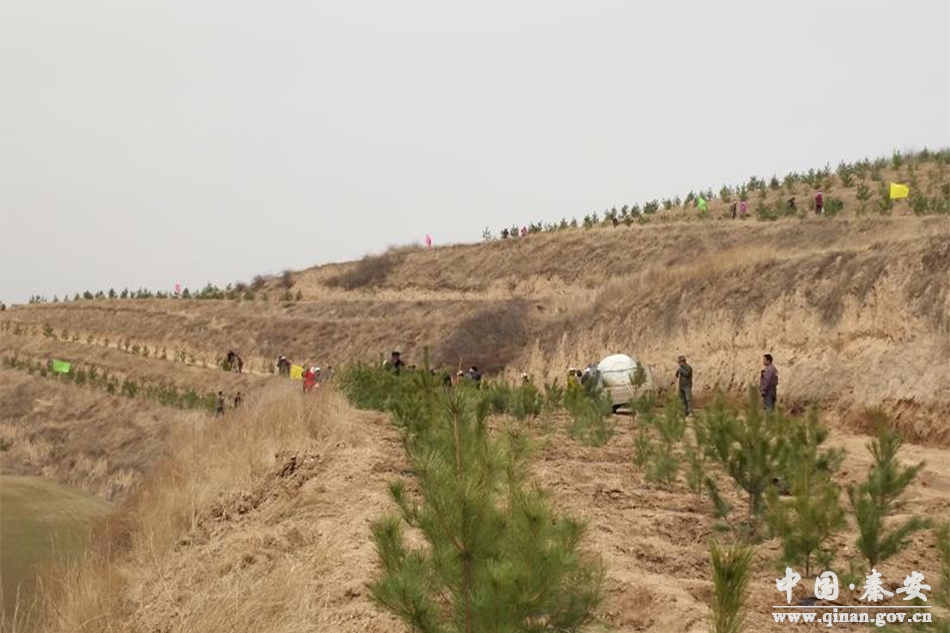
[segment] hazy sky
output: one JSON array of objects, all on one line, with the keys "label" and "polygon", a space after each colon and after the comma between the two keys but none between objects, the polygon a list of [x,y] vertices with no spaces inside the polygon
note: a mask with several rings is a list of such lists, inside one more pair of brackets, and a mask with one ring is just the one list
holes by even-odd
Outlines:
[{"label": "hazy sky", "polygon": [[40,294],[141,286],[169,290],[177,280],[192,287],[359,256],[433,235],[436,243],[478,240],[484,227],[560,218],[732,182],[907,148],[950,145],[950,1],[660,2],[608,1],[421,1],[3,0],[0,32],[0,297],[9,302]]}]

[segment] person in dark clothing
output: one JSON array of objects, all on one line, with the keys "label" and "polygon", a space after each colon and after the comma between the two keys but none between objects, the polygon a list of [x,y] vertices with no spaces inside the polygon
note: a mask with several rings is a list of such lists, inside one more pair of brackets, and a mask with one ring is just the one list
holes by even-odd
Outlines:
[{"label": "person in dark clothing", "polygon": [[405,362],[401,358],[400,352],[396,351],[392,351],[389,363],[388,368],[395,373],[399,374],[402,369],[405,365]]},{"label": "person in dark clothing", "polygon": [[481,373],[476,366],[471,366],[468,373],[468,377],[476,383],[476,386],[480,385],[480,382],[482,377]]},{"label": "person in dark clothing", "polygon": [[[438,373],[441,377],[441,382],[443,389],[447,391],[451,390],[453,384],[452,377],[449,371],[443,371]],[[432,371],[436,374],[435,370]]]},{"label": "person in dark clothing", "polygon": [[787,201],[787,208],[792,211],[795,211],[797,208],[796,200],[794,196],[791,196]]},{"label": "person in dark clothing", "polygon": [[691,393],[693,372],[692,367],[688,364],[685,356],[681,355],[678,358],[678,367],[674,376],[678,382],[678,388],[679,396],[683,406],[685,416],[689,416],[692,412],[691,403]]},{"label": "person in dark clothing", "polygon": [[501,231],[501,239],[508,239],[509,235],[509,230],[506,228]]},{"label": "person in dark clothing", "polygon": [[239,392],[235,395],[234,400],[234,408],[236,409],[240,408],[243,402],[243,397],[241,392]]},{"label": "person in dark clothing", "polygon": [[217,395],[215,407],[215,416],[218,417],[223,416],[225,412],[225,399],[223,391],[218,391]]},{"label": "person in dark clothing", "polygon": [[243,372],[244,361],[243,360],[239,355],[236,355],[236,369],[239,374]]},{"label": "person in dark clothing", "polygon": [[817,216],[823,213],[823,195],[820,191],[815,194],[815,212]]},{"label": "person in dark clothing", "polygon": [[730,207],[731,215],[732,219],[736,219],[737,215],[737,208],[738,204],[737,202],[733,202]]},{"label": "person in dark clothing", "polygon": [[760,393],[763,399],[764,408],[768,411],[775,411],[777,398],[778,373],[773,363],[773,358],[771,354],[764,354],[763,359],[763,368],[760,375]]}]

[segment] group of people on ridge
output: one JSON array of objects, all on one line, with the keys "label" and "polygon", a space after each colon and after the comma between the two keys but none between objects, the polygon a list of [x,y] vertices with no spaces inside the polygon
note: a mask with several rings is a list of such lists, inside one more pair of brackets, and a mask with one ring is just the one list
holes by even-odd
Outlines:
[{"label": "group of people on ridge", "polygon": [[[441,372],[443,385],[448,388],[459,384],[467,380],[471,380],[477,386],[481,384],[482,374],[478,367],[473,365],[466,371],[459,370],[454,374],[448,371]],[[399,351],[392,351],[389,359],[383,361],[382,366],[384,370],[390,371],[396,374],[400,374],[404,369],[412,371],[416,369],[416,365],[407,365],[403,359]],[[431,375],[438,375],[440,372],[435,369],[430,369]]]},{"label": "group of people on ridge", "polygon": [[[759,391],[765,410],[774,412],[777,400],[778,372],[773,362],[773,356],[767,352],[762,358],[763,367],[760,373]],[[677,358],[677,367],[674,378],[685,416],[690,416],[693,412],[692,395],[693,369],[683,354]],[[455,374],[448,372],[442,372],[443,385],[447,388],[458,385],[465,381],[471,381],[476,385],[481,385],[482,375],[477,366],[472,365],[467,371],[458,370]],[[329,379],[332,374],[332,367],[328,366],[326,372],[317,366],[307,366],[301,375],[304,392],[308,392]],[[399,375],[404,369],[413,370],[417,368],[413,365],[407,365],[399,351],[392,351],[389,359],[382,362],[382,368]],[[584,371],[571,367],[568,372],[568,382],[585,383],[591,367]],[[281,355],[276,362],[278,374],[290,376],[292,364],[286,356]],[[219,416],[225,413],[225,396],[223,391],[218,391],[215,404],[215,414]],[[228,364],[235,360],[238,373],[244,364],[234,352],[228,353]],[[243,396],[239,391],[233,398],[233,408],[238,409],[243,402]],[[522,381],[530,380],[526,374],[522,373]],[[432,374],[437,375],[439,371],[432,369]]]},{"label": "group of people on ridge", "polygon": [[321,384],[329,380],[333,372],[332,366],[328,366],[325,370],[316,365],[305,365],[301,367],[297,367],[298,374],[294,374],[294,364],[284,355],[280,355],[276,362],[277,373],[281,376],[286,376],[290,378],[297,378],[301,380],[304,392],[309,392]]},{"label": "group of people on ridge", "polygon": [[[226,411],[226,397],[223,391],[219,390],[217,393],[215,400],[214,412],[216,417],[219,417],[224,415]],[[239,390],[233,398],[233,409],[239,409],[243,404],[243,394]]]},{"label": "group of people on ridge", "polygon": [[225,366],[226,370],[238,373],[243,373],[244,362],[240,355],[233,350],[229,350],[226,357]]}]

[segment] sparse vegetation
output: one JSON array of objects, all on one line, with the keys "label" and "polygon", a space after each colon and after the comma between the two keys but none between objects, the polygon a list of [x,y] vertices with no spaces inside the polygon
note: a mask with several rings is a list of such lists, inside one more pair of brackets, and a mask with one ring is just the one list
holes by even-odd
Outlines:
[{"label": "sparse vegetation", "polygon": [[[599,565],[578,551],[584,525],[568,516],[556,519],[543,493],[525,482],[528,445],[524,437],[508,429],[493,437],[485,420],[493,401],[475,389],[456,389],[446,392],[428,369],[400,376],[374,368],[355,366],[341,373],[340,382],[357,406],[388,409],[404,432],[406,450],[418,482],[417,494],[399,480],[389,488],[400,515],[382,518],[373,525],[373,537],[381,561],[381,573],[371,586],[373,599],[418,631],[474,631],[500,627],[512,631],[573,631],[589,621],[599,600],[601,576]],[[406,539],[404,526],[417,530],[428,547],[412,546]]]},{"label": "sparse vegetation", "polygon": [[720,397],[704,413],[709,434],[710,450],[724,470],[747,495],[747,526],[749,535],[754,535],[757,527],[757,519],[762,515],[766,493],[776,473],[780,471],[780,457],[783,449],[777,430],[778,424],[768,424],[759,406],[758,394],[751,389],[742,417],[731,410]]},{"label": "sparse vegetation", "polygon": [[870,569],[882,563],[907,547],[911,535],[927,527],[927,523],[923,518],[915,516],[901,521],[894,526],[887,520],[900,511],[903,506],[900,496],[916,478],[923,467],[923,463],[905,467],[896,459],[903,442],[898,433],[889,428],[882,416],[878,416],[878,436],[866,446],[874,459],[866,481],[848,488],[848,497],[859,534],[856,546]]},{"label": "sparse vegetation", "polygon": [[328,280],[327,285],[350,291],[364,288],[377,287],[383,284],[389,275],[402,260],[403,255],[397,252],[389,251],[381,255],[365,257],[357,263],[349,265],[343,272]]},{"label": "sparse vegetation", "polygon": [[[840,504],[841,489],[832,479],[842,455],[835,451],[824,451],[820,449],[829,432],[818,420],[817,412],[813,409],[804,420],[796,420],[790,425],[783,445],[787,451],[783,458],[784,481],[779,481],[769,489],[767,519],[773,535],[781,540],[783,551],[781,562],[805,568],[804,576],[811,576],[813,562],[823,569],[829,565],[835,552],[828,544],[832,536],[845,525],[845,513]],[[781,496],[786,488],[791,497],[787,500]]]},{"label": "sparse vegetation", "polygon": [[725,547],[713,542],[710,548],[710,555],[714,590],[711,629],[713,633],[741,633],[746,630],[744,625],[747,615],[745,607],[754,551],[751,547],[739,545]]},{"label": "sparse vegetation", "polygon": [[[854,209],[855,216],[866,214],[873,192],[864,181],[867,177],[885,187],[884,172],[895,173],[895,178],[901,178],[902,168],[906,168],[908,180],[911,184],[911,198],[905,204],[916,213],[950,213],[950,194],[930,197],[929,193],[913,199],[914,192],[918,190],[917,169],[919,164],[932,163],[938,167],[929,178],[929,186],[948,179],[948,174],[941,172],[939,166],[945,164],[950,150],[931,151],[924,149],[918,152],[898,154],[900,167],[894,166],[894,159],[879,158],[873,161],[864,159],[850,163],[842,161],[834,171],[828,164],[819,169],[812,168],[805,172],[790,172],[781,178],[775,173],[768,180],[754,176],[737,186],[723,185],[719,188],[719,200],[727,206],[735,196],[741,201],[747,201],[750,192],[758,193],[756,213],[759,220],[772,221],[785,217],[809,217],[801,210],[787,209],[776,201],[769,202],[769,192],[796,194],[796,185],[801,185],[799,193],[822,191],[826,194],[825,217],[833,217],[846,209]],[[619,211],[616,207],[606,210],[602,224],[597,213],[586,215],[582,224],[586,228],[591,229],[601,225],[612,225],[616,219],[629,226],[635,219],[639,224],[647,223],[647,217],[660,211],[683,211],[694,206],[700,195],[708,202],[714,200],[713,189],[707,188],[698,193],[690,191],[683,200],[679,196],[650,201],[644,205],[642,213],[638,205],[623,205]],[[578,227],[575,220],[569,224],[565,220],[559,225],[532,224],[532,230],[555,230]],[[890,213],[895,205],[882,198],[874,206],[879,213]],[[857,186],[855,194],[858,204],[852,206],[848,191]],[[518,236],[518,228],[516,224],[511,230],[511,236]],[[839,195],[832,195],[832,190],[839,190]],[[950,183],[943,183],[950,189]]]},{"label": "sparse vegetation", "polygon": [[168,382],[157,382],[125,376],[120,382],[119,377],[105,369],[88,363],[74,365],[68,373],[51,372],[52,360],[43,361],[29,356],[22,356],[15,353],[0,357],[0,361],[4,367],[65,381],[70,381],[78,385],[87,385],[130,398],[143,397],[160,402],[164,405],[184,409],[200,409],[212,412],[214,404],[214,390],[205,394],[200,394],[192,388],[182,389]]},{"label": "sparse vegetation", "polygon": [[576,384],[568,385],[564,400],[565,407],[572,417],[573,422],[570,428],[571,435],[590,445],[597,446],[604,445],[614,434],[614,422],[612,418],[612,403],[605,395],[594,390],[585,388]]}]

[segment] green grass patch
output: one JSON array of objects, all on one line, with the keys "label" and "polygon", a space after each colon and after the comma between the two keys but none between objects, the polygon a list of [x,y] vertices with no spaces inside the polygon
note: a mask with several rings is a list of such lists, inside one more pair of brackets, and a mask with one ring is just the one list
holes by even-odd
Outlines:
[{"label": "green grass patch", "polygon": [[0,582],[4,615],[11,615],[19,593],[20,605],[29,605],[32,601],[38,574],[44,566],[58,560],[70,559],[80,553],[88,542],[91,527],[111,513],[112,507],[108,502],[39,477],[1,476],[0,481]]}]

